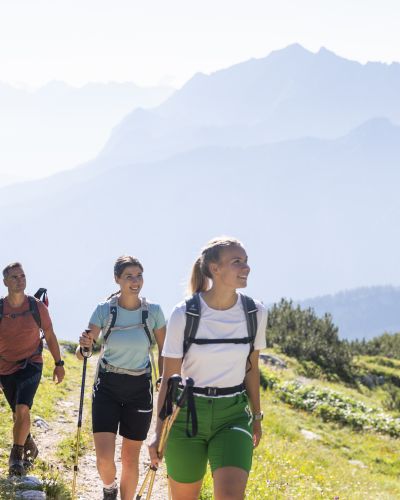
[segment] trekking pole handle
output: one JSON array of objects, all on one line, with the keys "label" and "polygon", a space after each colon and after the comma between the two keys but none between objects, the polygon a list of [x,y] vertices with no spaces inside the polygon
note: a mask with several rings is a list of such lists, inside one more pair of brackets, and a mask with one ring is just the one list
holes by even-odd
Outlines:
[{"label": "trekking pole handle", "polygon": [[[87,358],[91,356],[92,354],[91,350],[88,348],[84,347],[83,350],[81,347],[81,353],[83,357]],[[85,333],[90,333],[91,329],[90,328],[86,328],[85,331]]]},{"label": "trekking pole handle", "polygon": [[182,380],[181,376],[178,374],[173,374],[170,378],[169,380],[170,384],[170,392],[171,390],[172,401],[175,401],[177,398],[178,389],[180,384],[181,384]]},{"label": "trekking pole handle", "polygon": [[179,385],[183,379],[177,374],[175,374],[168,378],[167,385],[164,402],[161,409],[159,413],[159,418],[163,421],[171,415],[173,411],[173,405],[175,402],[178,389]]},{"label": "trekking pole handle", "polygon": [[194,381],[191,377],[187,377],[185,381],[185,386],[181,394],[176,403],[178,407],[182,408],[186,403],[188,395],[189,390],[194,386]]}]

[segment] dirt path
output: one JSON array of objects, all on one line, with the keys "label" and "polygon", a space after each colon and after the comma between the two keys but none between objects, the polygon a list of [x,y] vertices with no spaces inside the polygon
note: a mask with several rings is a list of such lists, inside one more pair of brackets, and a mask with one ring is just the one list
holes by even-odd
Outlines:
[{"label": "dirt path", "polygon": [[[65,469],[59,462],[59,460],[55,455],[57,444],[66,436],[76,435],[79,403],[79,388],[70,400],[57,402],[58,419],[48,423],[50,427],[48,430],[33,425],[32,431],[39,448],[41,457],[55,467],[59,467],[64,478],[70,480],[72,485],[73,471]],[[77,480],[78,500],[102,500],[102,484],[97,474],[95,452],[93,447],[87,454],[79,459],[79,466]],[[163,464],[157,473],[152,495],[153,500],[164,500],[168,499],[165,468]],[[146,443],[141,448],[139,467],[139,488],[145,476],[149,462]],[[120,453],[121,447],[121,440],[118,436],[116,456],[117,475],[120,479],[121,471]],[[88,374],[85,399],[90,398],[92,375]],[[154,415],[149,433],[149,437],[153,434],[155,419]],[[85,421],[90,415],[85,407],[83,418]]]}]

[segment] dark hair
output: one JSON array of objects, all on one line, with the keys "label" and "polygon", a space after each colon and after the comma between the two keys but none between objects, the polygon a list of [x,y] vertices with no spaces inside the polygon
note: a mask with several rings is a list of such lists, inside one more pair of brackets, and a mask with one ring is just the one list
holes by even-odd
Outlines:
[{"label": "dark hair", "polygon": [[22,264],[19,262],[14,262],[10,264],[9,264],[3,269],[2,274],[3,272],[3,276],[4,280],[8,275],[11,270],[18,267],[22,268]]},{"label": "dark hair", "polygon": [[114,276],[119,278],[122,274],[126,267],[132,266],[137,266],[141,269],[142,273],[144,270],[142,265],[139,260],[135,257],[127,255],[123,255],[125,256],[120,256],[116,261],[114,265]]},{"label": "dark hair", "polygon": [[[135,257],[127,255],[119,256],[114,265],[114,276],[117,278],[121,277],[122,274],[125,269],[130,266],[137,266],[141,269],[142,273],[144,270],[143,266],[139,260]],[[108,300],[114,296],[120,294],[120,290],[111,294],[106,300]]]},{"label": "dark hair", "polygon": [[224,236],[211,239],[202,250],[200,255],[194,264],[192,270],[188,288],[189,294],[193,294],[198,292],[205,291],[209,288],[210,282],[212,275],[209,269],[209,264],[213,262],[218,263],[220,259],[221,252],[226,248],[237,246],[243,247],[241,242],[235,238]]}]

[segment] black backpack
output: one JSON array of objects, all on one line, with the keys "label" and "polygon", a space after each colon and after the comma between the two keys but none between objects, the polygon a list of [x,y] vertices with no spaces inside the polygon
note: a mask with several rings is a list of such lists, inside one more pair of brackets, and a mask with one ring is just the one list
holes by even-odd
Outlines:
[{"label": "black backpack", "polygon": [[[109,336],[114,328],[117,318],[118,304],[118,297],[119,296],[115,295],[108,301],[110,309],[109,317],[106,325],[104,329],[103,337],[103,341],[106,345]],[[142,326],[148,338],[150,346],[152,346],[155,344],[155,340],[154,336],[150,331],[148,324],[149,309],[148,304],[145,298],[141,298],[141,302],[142,316],[141,314],[142,323],[135,326]]]},{"label": "black backpack", "polygon": [[199,293],[195,293],[193,296],[186,300],[186,323],[184,333],[183,358],[193,343],[198,345],[222,343],[247,344],[250,344],[250,354],[254,349],[254,344],[257,331],[257,308],[253,299],[245,295],[240,294],[246,319],[248,335],[246,337],[234,339],[197,339],[196,336],[200,320],[201,310]]},{"label": "black backpack", "polygon": [[39,288],[37,292],[32,296],[28,296],[29,310],[19,313],[12,313],[6,316],[3,314],[4,308],[4,298],[0,298],[0,322],[4,316],[5,317],[15,318],[18,316],[23,316],[31,313],[39,329],[41,329],[41,319],[39,309],[37,304],[37,300],[41,300],[47,307],[48,304],[47,289],[43,288]]}]

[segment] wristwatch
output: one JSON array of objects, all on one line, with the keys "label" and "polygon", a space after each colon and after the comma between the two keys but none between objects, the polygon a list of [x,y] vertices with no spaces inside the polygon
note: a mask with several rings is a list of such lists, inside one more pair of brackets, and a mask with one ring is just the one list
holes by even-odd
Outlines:
[{"label": "wristwatch", "polygon": [[253,420],[256,421],[262,421],[264,416],[263,411],[260,411],[260,412],[253,414]]},{"label": "wristwatch", "polygon": [[55,366],[57,367],[64,366],[64,360],[60,359],[59,361],[55,362]]}]

